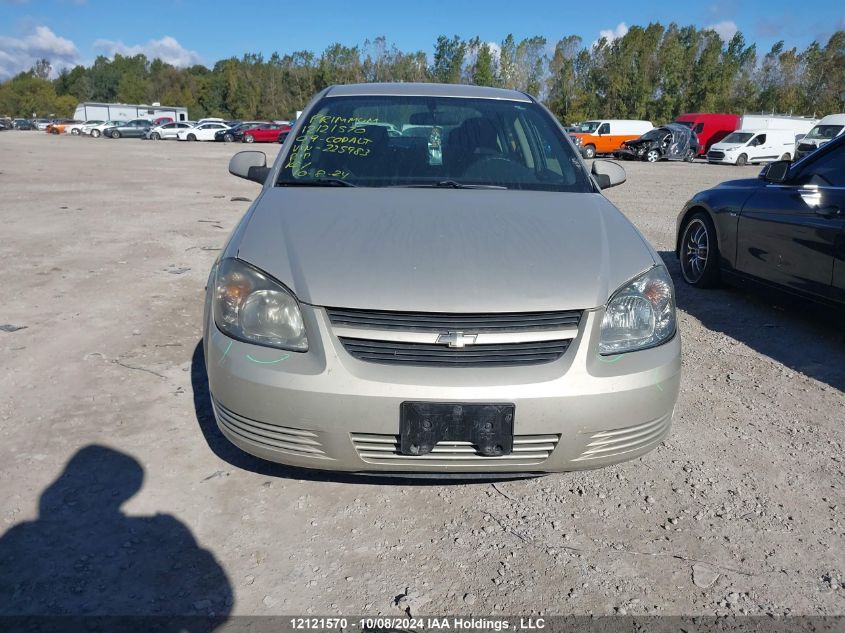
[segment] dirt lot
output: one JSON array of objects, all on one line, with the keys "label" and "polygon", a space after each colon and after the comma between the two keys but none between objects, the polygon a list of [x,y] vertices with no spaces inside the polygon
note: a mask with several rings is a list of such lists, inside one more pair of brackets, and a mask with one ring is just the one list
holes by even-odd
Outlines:
[{"label": "dirt lot", "polygon": [[626,164],[630,181],[607,194],[662,252],[676,280],[684,351],[684,375],[673,433],[665,444],[640,460],[601,470],[490,484],[376,480],[296,471],[256,460],[234,449],[219,435],[210,414],[199,344],[203,289],[211,262],[258,187],[226,174],[233,145],[54,137],[38,133],[0,133],[0,268],[2,275],[1,323],[26,328],[0,334],[0,532],[0,613],[33,613],[400,614],[409,607],[412,613],[844,614],[845,603],[845,482],[843,456],[845,337],[841,317],[737,290],[693,291],[681,283],[672,251],[676,213],[690,194],[728,178],[754,175],[759,169],[696,164]]}]

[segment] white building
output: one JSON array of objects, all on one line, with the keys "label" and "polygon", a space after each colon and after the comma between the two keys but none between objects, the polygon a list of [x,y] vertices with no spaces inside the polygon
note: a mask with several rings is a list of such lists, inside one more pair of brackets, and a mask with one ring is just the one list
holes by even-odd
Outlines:
[{"label": "white building", "polygon": [[160,117],[169,117],[176,121],[188,121],[188,113],[187,108],[179,106],[163,106],[158,103],[154,103],[150,105],[138,104],[124,104],[88,102],[83,102],[77,106],[73,118],[80,121],[97,120],[109,121],[114,120],[122,120],[145,119],[154,120]]}]

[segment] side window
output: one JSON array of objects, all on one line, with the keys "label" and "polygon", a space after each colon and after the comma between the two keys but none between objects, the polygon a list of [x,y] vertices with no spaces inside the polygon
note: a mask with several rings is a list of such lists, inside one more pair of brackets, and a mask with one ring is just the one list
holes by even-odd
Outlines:
[{"label": "side window", "polygon": [[845,187],[845,145],[841,145],[831,152],[807,165],[798,177],[797,184],[804,185],[808,184],[823,187]]},{"label": "side window", "polygon": [[606,134],[610,134],[610,127],[609,123],[603,123],[599,128],[597,133],[601,135]]},{"label": "side window", "polygon": [[766,141],[766,135],[764,134],[760,134],[754,138],[750,144],[750,145],[754,146],[758,146],[763,145]]}]

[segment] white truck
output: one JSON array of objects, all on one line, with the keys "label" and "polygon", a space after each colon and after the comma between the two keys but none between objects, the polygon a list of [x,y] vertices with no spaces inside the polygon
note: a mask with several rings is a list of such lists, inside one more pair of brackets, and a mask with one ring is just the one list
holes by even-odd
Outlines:
[{"label": "white truck", "polygon": [[832,114],[824,117],[801,139],[796,144],[794,156],[795,160],[802,158],[833,139],[845,132],[845,114]]},{"label": "white truck", "polygon": [[795,146],[796,134],[793,130],[763,129],[741,129],[730,134],[718,143],[712,145],[707,154],[708,163],[732,164],[742,166],[750,163],[767,162],[782,159],[787,160],[791,158]]}]

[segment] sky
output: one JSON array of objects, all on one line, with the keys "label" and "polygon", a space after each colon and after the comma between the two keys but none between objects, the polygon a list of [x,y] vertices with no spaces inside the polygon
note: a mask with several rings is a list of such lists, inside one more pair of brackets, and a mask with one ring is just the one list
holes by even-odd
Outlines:
[{"label": "sky", "polygon": [[570,34],[580,35],[586,45],[605,35],[609,39],[623,35],[632,24],[644,26],[653,21],[712,28],[728,39],[738,29],[764,53],[778,40],[801,49],[814,40],[824,43],[833,31],[845,28],[845,3],[841,0],[813,0],[805,4],[791,0],[713,0],[701,2],[608,0],[598,3],[576,3],[559,0],[484,0],[473,2],[462,0],[391,0],[295,2],[286,1],[150,0],[131,2],[124,0],[0,0],[0,82],[29,67],[42,56],[52,61],[55,71],[78,64],[90,64],[99,55],[143,53],[179,66],[201,63],[210,66],[217,60],[250,52],[265,54],[310,50],[318,54],[333,42],[357,46],[382,34],[404,52],[422,50],[431,56],[437,35],[458,35],[498,43],[510,32],[517,40],[539,34],[547,38],[552,49],[556,41]]}]

